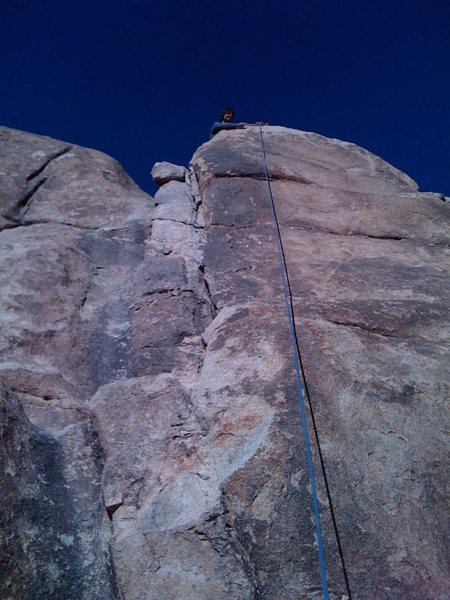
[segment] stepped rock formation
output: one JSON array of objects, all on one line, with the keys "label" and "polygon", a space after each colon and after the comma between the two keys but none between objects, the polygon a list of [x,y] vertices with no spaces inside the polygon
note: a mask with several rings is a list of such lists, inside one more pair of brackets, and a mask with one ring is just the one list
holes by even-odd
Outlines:
[{"label": "stepped rock formation", "polygon": [[[154,200],[138,189],[115,161],[99,152],[0,127],[1,399],[0,599],[7,600],[306,600],[322,598],[304,439],[299,420],[291,344],[258,128],[222,133],[198,149],[187,172],[163,163],[154,171],[162,185]],[[300,347],[351,595],[354,600],[445,600],[450,589],[446,527],[448,511],[447,413],[449,370],[449,201],[437,193],[420,193],[412,179],[358,146],[281,127],[266,127],[263,132],[291,286]],[[315,440],[311,435],[331,597],[335,600],[349,598]]]}]

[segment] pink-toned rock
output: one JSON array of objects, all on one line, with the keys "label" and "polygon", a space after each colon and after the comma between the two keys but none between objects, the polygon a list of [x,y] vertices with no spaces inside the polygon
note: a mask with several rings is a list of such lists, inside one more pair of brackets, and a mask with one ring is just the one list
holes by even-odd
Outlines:
[{"label": "pink-toned rock", "polygon": [[[278,213],[292,291],[303,359],[352,595],[356,598],[445,598],[447,578],[441,567],[445,554],[444,523],[447,506],[444,496],[446,461],[443,423],[449,376],[449,205],[440,194],[419,194],[413,181],[384,162],[355,146],[309,134],[269,127],[264,132],[272,189]],[[261,178],[262,159],[257,132],[253,130],[224,135],[201,147],[191,161],[199,177],[208,240],[205,249],[205,274],[214,304],[223,309],[238,302],[257,303],[263,298],[270,306],[282,301],[276,283],[277,257],[266,182],[245,178],[246,173]],[[236,482],[227,493],[231,506],[239,502],[239,515],[248,525],[239,539],[248,553],[259,553],[268,541],[258,536],[261,526],[252,520],[253,502],[241,502],[250,482],[248,473],[233,475]],[[332,592],[346,591],[339,578],[338,552],[331,542],[334,536],[322,490],[320,494]],[[260,570],[262,597],[275,598],[284,576],[272,579]],[[312,589],[295,597],[312,597]],[[280,304],[280,324],[286,317]],[[293,571],[286,580],[296,580]]]},{"label": "pink-toned rock", "polygon": [[100,152],[42,137],[0,127],[0,159],[3,165],[2,190],[0,197],[0,211],[10,224],[59,223],[90,229],[122,226],[126,223],[146,221],[151,201],[147,195],[143,194],[115,160]]},{"label": "pink-toned rock", "polygon": [[[7,538],[11,576],[0,578],[4,591],[13,579],[15,597],[120,600],[277,600],[309,600],[322,597],[303,436],[299,423],[291,347],[259,131],[250,127],[241,131],[222,132],[195,152],[189,172],[161,187],[153,201],[134,185],[115,162],[100,153],[13,130],[1,129],[4,182],[0,239],[2,333],[0,375],[22,403],[31,424],[22,413],[18,427],[30,440],[38,430],[57,455],[58,477],[50,491],[38,482],[45,477],[36,467],[26,467],[39,502],[65,506],[63,529],[77,531],[77,559],[70,559],[70,583],[56,577],[52,593],[37,576],[44,563],[58,565],[60,546],[52,532],[43,535],[40,511],[27,514],[18,502],[17,528],[7,507],[22,493],[7,481],[8,497],[0,508],[7,532],[25,530],[37,550],[29,571],[16,532]],[[411,178],[356,145],[279,127],[264,127],[263,132],[292,293],[302,357],[351,595],[356,600],[446,600],[450,582],[445,567],[446,473],[445,406],[449,377],[449,205],[441,194],[420,193]],[[349,596],[335,535],[316,442],[312,439],[331,599],[342,600]],[[27,465],[40,464],[44,445],[27,444]],[[3,461],[21,462],[10,443],[4,442]],[[74,500],[72,504],[62,499],[59,489]]]},{"label": "pink-toned rock", "polygon": [[172,164],[166,161],[161,162],[156,162],[153,166],[151,171],[151,175],[154,181],[157,186],[163,186],[169,182],[174,181],[184,182],[186,174],[186,168],[182,166]]}]

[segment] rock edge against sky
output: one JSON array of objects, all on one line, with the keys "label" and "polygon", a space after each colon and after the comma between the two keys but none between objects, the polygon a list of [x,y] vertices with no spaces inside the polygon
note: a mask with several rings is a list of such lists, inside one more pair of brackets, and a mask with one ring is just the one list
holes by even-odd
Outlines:
[{"label": "rock edge against sky", "polygon": [[[197,150],[188,169],[167,180],[153,199],[136,187],[117,162],[102,153],[39,136],[0,127],[1,187],[0,255],[2,422],[1,429],[2,525],[0,594],[3,598],[89,600],[200,600],[308,600],[321,597],[309,485],[298,415],[290,345],[258,129],[221,133]],[[351,591],[354,600],[445,600],[447,592],[445,521],[448,514],[446,428],[449,370],[449,203],[441,194],[419,193],[414,181],[379,158],[352,144],[279,127],[264,128],[272,188],[279,215],[304,365]],[[331,598],[343,600],[347,593],[317,453],[314,449]]]}]

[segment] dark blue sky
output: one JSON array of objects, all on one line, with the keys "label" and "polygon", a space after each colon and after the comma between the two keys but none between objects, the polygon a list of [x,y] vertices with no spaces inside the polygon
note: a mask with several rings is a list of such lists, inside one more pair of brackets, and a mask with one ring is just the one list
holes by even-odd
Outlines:
[{"label": "dark blue sky", "polygon": [[303,0],[256,1],[92,0],[0,0],[0,48],[1,124],[98,149],[116,157],[144,190],[154,192],[148,173],[154,161],[165,160],[186,165],[196,148],[208,138],[210,126],[224,106],[234,106],[238,120],[269,122],[354,142],[377,154],[410,175],[423,190],[450,194],[450,0]]}]

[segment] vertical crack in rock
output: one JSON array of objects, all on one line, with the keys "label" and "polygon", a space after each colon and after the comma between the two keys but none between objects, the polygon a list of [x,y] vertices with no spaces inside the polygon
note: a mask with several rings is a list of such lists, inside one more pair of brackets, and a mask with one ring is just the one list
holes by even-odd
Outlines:
[{"label": "vertical crack in rock", "polygon": [[[208,352],[208,330],[220,314],[214,305],[204,277],[203,247],[205,243],[200,201],[186,184],[168,182],[156,196],[157,212],[141,269],[135,273],[135,300],[130,307],[134,358],[133,379],[102,386],[94,397],[92,403],[107,458],[103,478],[105,502],[114,530],[114,549],[120,582],[125,595],[136,585],[135,576],[140,579],[139,587],[146,590],[144,598],[156,600],[167,595],[178,597],[180,586],[173,587],[171,572],[180,582],[189,581],[193,566],[199,572],[188,598],[213,597],[240,600],[254,596],[252,584],[248,580],[240,554],[234,550],[231,535],[212,517],[220,508],[220,479],[224,478],[221,465],[231,461],[225,471],[236,469],[255,452],[252,439],[261,435],[258,430],[246,440],[242,434],[243,451],[235,457],[234,433],[222,431],[221,421],[227,416],[225,406],[215,406],[214,391],[209,390],[210,367],[204,363]],[[125,413],[120,401],[125,396],[129,399]],[[218,538],[224,551],[217,552]],[[226,445],[225,452],[219,447],[223,439]],[[210,448],[217,437],[219,446]],[[172,217],[172,209],[177,210],[177,218]],[[141,481],[136,489],[134,481]]]},{"label": "vertical crack in rock", "polygon": [[252,600],[262,598],[261,593],[260,583],[258,579],[257,566],[250,556],[248,550],[244,545],[237,532],[236,524],[232,522],[230,518],[232,510],[230,504],[230,500],[232,503],[232,498],[227,498],[226,494],[222,490],[221,500],[221,504],[223,508],[223,512],[225,524],[225,531],[229,533],[230,541],[234,547],[234,551],[237,559],[242,563],[244,572],[246,573],[247,578],[251,585],[253,593]]},{"label": "vertical crack in rock", "polygon": [[[187,176],[187,180],[189,183],[194,202],[195,212],[195,225],[204,231],[205,228],[203,216],[201,208],[202,206],[202,200],[197,178],[194,168],[190,167]],[[203,287],[207,298],[212,308],[212,320],[216,317],[219,311],[217,306],[213,299],[205,272],[205,265],[203,261],[198,267],[201,274]],[[205,240],[204,239],[203,244],[204,246]]]},{"label": "vertical crack in rock", "polygon": [[[152,200],[124,176],[99,179],[98,169],[115,174],[120,170],[116,162],[101,153],[70,146],[51,153],[55,145],[52,140],[13,131],[2,137],[2,156],[6,156],[5,169],[10,168],[12,176],[2,190],[1,201],[5,207],[16,206],[10,220],[20,225],[40,189],[43,199],[32,227],[10,227],[2,232],[0,247],[3,280],[1,288],[2,342],[1,378],[18,390],[27,416],[39,430],[58,450],[58,456],[52,458],[54,472],[59,469],[61,477],[29,468],[24,492],[33,494],[36,508],[27,512],[18,488],[14,518],[19,528],[14,569],[26,575],[16,577],[13,595],[18,598],[64,597],[68,600],[118,600],[122,597],[115,580],[115,570],[109,546],[112,540],[110,519],[118,507],[112,506],[107,514],[102,500],[101,475],[105,458],[87,409],[83,410],[92,389],[102,383],[123,377],[123,359],[129,350],[122,345],[129,332],[124,329],[127,312],[128,279],[145,252],[143,231],[149,223]],[[46,161],[25,177],[30,190],[20,195],[20,183],[13,175],[24,173],[28,161],[34,166],[39,155],[48,155]],[[10,597],[9,570],[2,568],[0,578],[1,597]],[[52,186],[44,187],[51,164],[73,149],[73,153],[62,166],[51,170]],[[30,463],[44,460],[43,444],[34,444],[30,449]],[[2,518],[15,501],[8,499],[0,507]],[[26,556],[21,554],[21,535],[27,548]],[[5,470],[17,458],[10,453]],[[41,533],[41,518],[46,521],[46,531]],[[83,171],[77,180],[77,169]],[[46,479],[45,489],[39,484]]]},{"label": "vertical crack in rock", "polygon": [[200,265],[199,268],[200,273],[201,271],[202,277],[202,281],[206,295],[210,304],[212,308],[212,316],[214,319],[217,315],[219,311],[218,307],[215,303],[212,296],[207,279],[205,273],[205,265]]}]

